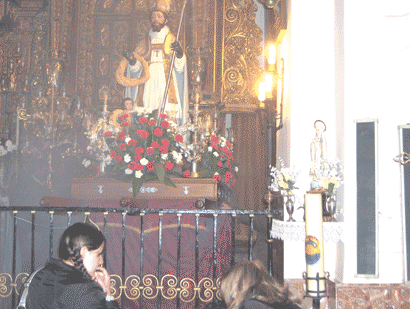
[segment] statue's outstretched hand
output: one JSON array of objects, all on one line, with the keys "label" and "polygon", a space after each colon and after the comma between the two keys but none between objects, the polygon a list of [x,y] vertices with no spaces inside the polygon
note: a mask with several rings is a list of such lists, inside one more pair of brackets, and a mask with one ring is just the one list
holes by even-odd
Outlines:
[{"label": "statue's outstretched hand", "polygon": [[132,51],[128,50],[124,50],[122,53],[122,55],[126,58],[130,65],[135,65],[136,61],[137,61]]},{"label": "statue's outstretched hand", "polygon": [[176,52],[176,57],[178,58],[182,58],[183,56],[183,50],[179,42],[177,41],[176,41],[171,44],[171,49]]}]

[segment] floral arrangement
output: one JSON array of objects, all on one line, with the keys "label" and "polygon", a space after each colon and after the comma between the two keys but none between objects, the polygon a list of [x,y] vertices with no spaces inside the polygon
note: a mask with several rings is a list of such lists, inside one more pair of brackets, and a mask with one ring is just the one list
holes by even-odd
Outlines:
[{"label": "floral arrangement", "polygon": [[120,118],[121,122],[119,128],[114,126],[103,134],[109,149],[109,156],[111,160],[106,160],[105,164],[112,164],[112,172],[117,179],[124,181],[132,181],[133,185],[133,196],[137,195],[143,183],[149,181],[158,180],[162,183],[169,186],[176,187],[169,175],[176,175],[180,174],[176,170],[177,165],[181,165],[183,156],[179,146],[183,141],[183,136],[175,133],[176,124],[168,120],[167,114],[160,114],[160,123],[156,125],[157,111],[147,114],[142,111],[142,113],[134,113],[133,121],[129,121],[130,118],[128,114],[123,114]]},{"label": "floral arrangement", "polygon": [[10,152],[18,150],[17,149],[17,145],[12,143],[10,140],[6,140],[4,147],[3,145],[0,145],[0,156],[4,156]]},{"label": "floral arrangement", "polygon": [[295,186],[298,174],[294,169],[289,168],[285,168],[283,160],[280,158],[278,158],[280,165],[279,169],[275,167],[271,166],[270,169],[271,183],[268,188],[272,191],[285,191],[287,195],[293,195],[292,191],[299,188]]},{"label": "floral arrangement", "polygon": [[324,161],[322,165],[324,167],[320,171],[318,185],[318,189],[325,192],[326,195],[335,195],[336,191],[340,186],[343,180],[343,169],[341,165],[339,160],[337,158],[333,161]]},{"label": "floral arrangement", "polygon": [[[202,177],[207,177],[215,179],[222,184],[234,184],[237,178],[238,166],[237,164],[233,162],[232,145],[226,138],[213,135],[211,135],[202,154],[198,169],[199,175]],[[186,178],[190,176],[189,170],[185,172]]]},{"label": "floral arrangement", "polygon": [[336,177],[321,177],[319,181],[319,187],[324,189],[326,194],[327,195],[331,195],[335,194],[337,188],[339,188],[341,183]]}]

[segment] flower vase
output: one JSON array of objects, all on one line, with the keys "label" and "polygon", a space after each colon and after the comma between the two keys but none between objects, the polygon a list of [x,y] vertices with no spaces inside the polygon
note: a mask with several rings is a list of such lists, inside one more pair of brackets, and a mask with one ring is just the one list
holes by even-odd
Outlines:
[{"label": "flower vase", "polygon": [[335,219],[336,209],[337,196],[334,194],[330,195],[326,194],[325,210],[325,214],[328,216],[328,220],[325,221],[333,222],[337,222],[336,217]]},{"label": "flower vase", "polygon": [[289,216],[288,222],[293,222],[297,221],[292,217],[294,211],[295,199],[295,195],[291,194],[285,194],[284,197],[284,204],[287,212]]}]

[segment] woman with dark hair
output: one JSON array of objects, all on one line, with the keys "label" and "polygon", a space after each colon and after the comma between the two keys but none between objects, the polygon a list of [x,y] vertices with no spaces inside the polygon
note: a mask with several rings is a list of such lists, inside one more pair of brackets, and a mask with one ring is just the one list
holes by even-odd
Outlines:
[{"label": "woman with dark hair", "polygon": [[42,269],[39,270],[32,278],[27,289],[28,293],[26,297],[24,289],[21,294],[21,298],[19,308],[35,309],[40,308],[58,308],[63,309],[70,308],[74,309],[111,308],[119,308],[110,291],[110,276],[104,267],[102,268],[103,260],[102,256],[105,244],[105,238],[101,231],[94,226],[84,223],[75,223],[65,230],[60,240],[58,253],[59,259],[51,258]]},{"label": "woman with dark hair", "polygon": [[221,294],[226,304],[228,309],[294,309],[301,308],[295,304],[300,302],[290,292],[287,288],[277,282],[269,273],[259,261],[246,261],[236,264],[226,271],[222,277],[221,284]]}]

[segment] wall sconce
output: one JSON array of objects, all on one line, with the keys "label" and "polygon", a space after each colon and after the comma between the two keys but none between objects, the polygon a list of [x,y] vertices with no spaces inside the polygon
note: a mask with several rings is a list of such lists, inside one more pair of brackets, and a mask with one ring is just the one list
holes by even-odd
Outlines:
[{"label": "wall sconce", "polygon": [[279,0],[265,0],[265,6],[270,9],[273,9],[271,8],[277,7]]}]

